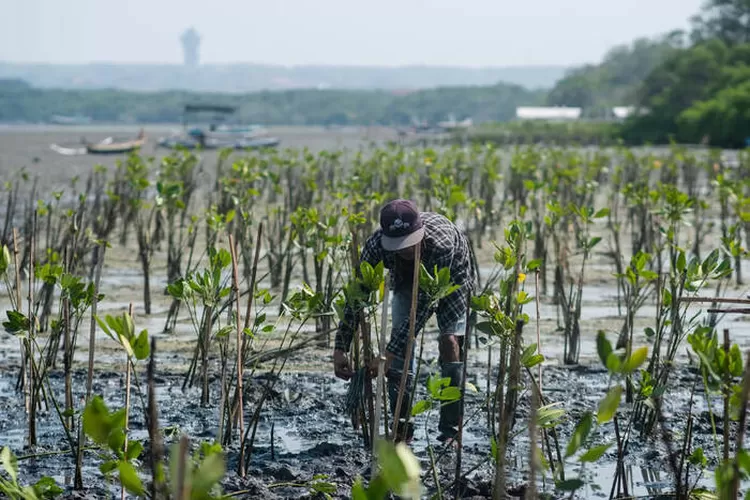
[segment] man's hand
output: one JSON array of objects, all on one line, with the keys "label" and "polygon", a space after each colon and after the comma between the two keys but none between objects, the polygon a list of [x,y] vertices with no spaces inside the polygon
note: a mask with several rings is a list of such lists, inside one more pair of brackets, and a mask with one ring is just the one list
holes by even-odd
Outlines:
[{"label": "man's hand", "polygon": [[344,380],[349,380],[353,374],[351,364],[345,352],[341,350],[335,349],[333,354],[334,372],[335,376]]},{"label": "man's hand", "polygon": [[[373,358],[369,365],[370,376],[374,377],[377,376],[379,368],[379,358]],[[385,361],[384,366],[384,375],[387,374],[394,359],[394,355],[390,352],[386,351]]]}]

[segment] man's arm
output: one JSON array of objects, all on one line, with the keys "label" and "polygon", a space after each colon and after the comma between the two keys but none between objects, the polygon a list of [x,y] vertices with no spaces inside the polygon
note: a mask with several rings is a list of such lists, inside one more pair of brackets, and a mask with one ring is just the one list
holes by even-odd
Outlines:
[{"label": "man's arm", "polygon": [[[354,332],[359,324],[359,309],[357,308],[347,300],[343,313],[343,317],[339,323],[337,332],[335,338],[335,350],[339,350],[345,352],[349,351]],[[367,262],[374,267],[383,260],[383,253],[379,237],[373,234],[366,242],[362,250],[360,257],[360,262]],[[355,270],[355,276],[358,276],[358,270]]]}]

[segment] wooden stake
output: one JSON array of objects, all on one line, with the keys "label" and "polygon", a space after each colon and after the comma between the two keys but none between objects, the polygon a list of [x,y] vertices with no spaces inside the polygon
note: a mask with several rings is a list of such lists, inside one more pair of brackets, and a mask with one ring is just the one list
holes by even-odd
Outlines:
[{"label": "wooden stake", "polygon": [[466,291],[467,296],[466,311],[466,322],[463,343],[462,364],[462,379],[460,389],[461,393],[458,428],[457,438],[456,440],[458,446],[456,456],[455,482],[454,499],[460,499],[461,487],[462,451],[464,423],[466,383],[467,374],[468,352],[470,347],[471,321],[471,305],[472,289]]},{"label": "wooden stake", "polygon": [[[125,415],[124,432],[125,436],[124,445],[124,451],[127,456],[128,443],[129,425],[130,389],[131,387],[131,365],[129,357],[126,361],[126,377],[125,410]],[[129,305],[128,313],[131,319],[133,319],[133,305],[132,301]],[[125,488],[121,484],[121,500],[125,500]]]},{"label": "wooden stake", "polygon": [[37,384],[35,370],[33,342],[34,342],[36,321],[34,310],[34,268],[35,264],[36,220],[37,212],[34,213],[29,244],[30,248],[28,286],[28,311],[29,329],[27,343],[27,350],[29,374],[29,383],[31,395],[28,417],[29,431],[28,441],[30,446],[36,446],[37,443],[36,432]]},{"label": "wooden stake", "polygon": [[[407,376],[411,361],[415,337],[416,319],[416,312],[419,290],[419,278],[421,262],[421,244],[415,245],[414,258],[414,268],[412,288],[412,295],[410,308],[409,325],[409,333],[402,371],[399,389],[394,413],[393,424],[394,428],[392,438],[395,441],[398,436],[398,432],[400,421],[400,412],[405,392],[407,381]],[[404,431],[409,420],[408,414],[404,424]]]},{"label": "wooden stake", "polygon": [[[238,475],[243,478],[247,475],[245,471],[244,450],[244,416],[243,393],[243,360],[242,356],[243,352],[242,332],[240,312],[240,300],[239,279],[237,255],[233,235],[230,233],[228,237],[233,269],[233,286],[236,303],[236,333],[237,395],[237,412],[240,441],[240,453],[238,467]],[[253,295],[252,289],[250,294]]]},{"label": "wooden stake", "polygon": [[[379,437],[379,433],[382,409],[383,409],[384,393],[385,364],[386,334],[388,327],[389,290],[390,274],[386,272],[381,315],[381,329],[379,337],[379,348],[378,369],[376,383],[376,398],[374,412],[374,421],[372,427],[372,438],[373,448],[376,441]],[[371,477],[376,477],[377,471],[377,458],[373,452],[372,460]]]}]

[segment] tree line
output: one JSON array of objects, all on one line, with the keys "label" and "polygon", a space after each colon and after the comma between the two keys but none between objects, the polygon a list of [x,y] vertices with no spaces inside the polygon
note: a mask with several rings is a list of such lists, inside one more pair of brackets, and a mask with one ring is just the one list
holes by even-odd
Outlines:
[{"label": "tree line", "polygon": [[182,119],[183,108],[186,104],[207,103],[237,107],[234,119],[247,123],[261,123],[267,125],[409,125],[415,120],[433,122],[444,121],[452,114],[459,120],[470,116],[476,121],[506,121],[513,118],[517,105],[543,103],[545,92],[529,90],[521,86],[502,83],[491,86],[461,87],[448,87],[410,92],[402,94],[389,91],[345,90],[314,90],[270,91],[241,94],[197,93],[178,91],[147,93],[109,89],[97,90],[54,90],[34,88],[19,80],[0,80],[0,122],[45,122],[53,115],[85,115],[97,122],[177,123]]}]

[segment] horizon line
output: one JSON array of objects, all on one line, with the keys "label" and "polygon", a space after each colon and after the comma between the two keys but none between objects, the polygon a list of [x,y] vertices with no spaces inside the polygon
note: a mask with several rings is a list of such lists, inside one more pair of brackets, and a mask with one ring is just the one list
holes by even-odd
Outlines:
[{"label": "horizon line", "polygon": [[410,63],[389,65],[385,64],[357,64],[335,63],[298,63],[292,64],[261,62],[210,62],[202,63],[196,66],[188,66],[183,63],[169,62],[139,62],[131,61],[125,62],[107,61],[69,62],[29,61],[18,61],[0,60],[0,64],[15,65],[78,66],[92,66],[99,65],[122,66],[173,66],[192,69],[199,69],[203,67],[242,66],[263,66],[289,69],[298,68],[332,68],[330,67],[353,69],[407,69],[411,68],[432,69],[492,70],[530,68],[540,69],[553,68],[568,68],[573,66],[584,65],[589,63],[556,63],[534,64],[484,65],[435,64],[423,63]]}]

